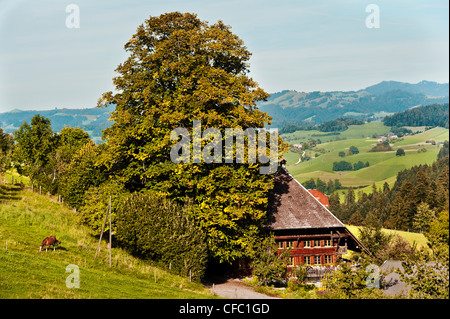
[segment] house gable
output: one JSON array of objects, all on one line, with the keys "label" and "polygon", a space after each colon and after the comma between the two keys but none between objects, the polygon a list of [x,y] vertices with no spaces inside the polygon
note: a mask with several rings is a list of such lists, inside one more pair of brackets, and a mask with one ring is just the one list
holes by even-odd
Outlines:
[{"label": "house gable", "polygon": [[[334,241],[336,247],[328,250],[331,251],[335,250],[337,254],[344,252],[348,248],[355,251],[364,251],[371,254],[362,244],[346,227],[335,215],[331,212],[309,191],[305,188],[281,165],[274,178],[274,187],[269,196],[268,221],[265,227],[274,232],[276,240],[293,240],[297,238],[297,244],[301,239],[305,240],[319,238],[324,240],[328,238]],[[340,246],[346,248],[339,250]]]}]

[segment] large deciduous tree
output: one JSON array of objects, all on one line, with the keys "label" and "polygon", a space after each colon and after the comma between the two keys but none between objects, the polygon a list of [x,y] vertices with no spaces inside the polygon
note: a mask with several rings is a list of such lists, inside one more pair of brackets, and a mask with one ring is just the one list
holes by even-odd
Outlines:
[{"label": "large deciduous tree", "polygon": [[[104,160],[110,171],[130,191],[151,189],[179,201],[191,198],[195,206],[191,213],[197,225],[206,235],[210,253],[219,261],[230,261],[241,256],[250,238],[256,236],[264,220],[267,201],[267,192],[271,187],[271,176],[259,174],[259,164],[189,163],[173,163],[170,159],[170,151],[175,142],[170,139],[171,131],[179,127],[185,128],[192,134],[193,120],[201,121],[202,130],[213,127],[222,130],[226,128],[261,128],[272,119],[256,108],[256,103],[269,96],[252,78],[248,77],[250,53],[240,38],[231,32],[231,28],[220,21],[214,24],[199,20],[195,14],[174,12],[147,19],[125,45],[125,50],[131,54],[116,70],[118,76],[113,79],[117,91],[104,93],[98,106],[113,102],[116,106],[111,118],[115,123],[103,132],[109,150]],[[286,145],[280,144],[280,150]]]}]

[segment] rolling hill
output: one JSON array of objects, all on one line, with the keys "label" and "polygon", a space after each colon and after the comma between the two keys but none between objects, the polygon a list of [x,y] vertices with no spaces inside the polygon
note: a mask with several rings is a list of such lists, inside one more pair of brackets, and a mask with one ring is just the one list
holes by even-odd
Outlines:
[{"label": "rolling hill", "polygon": [[[391,81],[385,81],[358,91],[309,92],[285,91],[271,94],[267,101],[258,103],[257,107],[273,117],[271,127],[281,128],[290,124],[300,125],[307,124],[318,124],[341,117],[348,117],[365,119],[369,117],[380,119],[387,115],[408,109],[415,106],[439,103],[445,103],[449,101],[448,84],[440,84],[435,82],[425,81],[414,84]],[[110,114],[114,109],[114,104],[104,108],[96,108],[64,109],[56,108],[51,110],[37,111],[27,111],[15,110],[8,112],[0,113],[0,126],[6,133],[11,133],[17,130],[25,121],[29,122],[36,113],[51,120],[53,131],[58,132],[65,126],[79,127],[84,129],[96,143],[101,142],[101,131],[113,124],[109,120]]]},{"label": "rolling hill", "polygon": [[[392,150],[383,152],[369,152],[377,142],[377,138],[372,137],[372,133],[385,134],[390,130],[379,121],[351,127],[346,131],[339,133],[340,140],[336,140],[336,135],[327,135],[320,137],[319,133],[324,134],[323,132],[305,131],[299,131],[281,136],[291,144],[301,143],[311,138],[320,138],[323,143],[317,145],[315,149],[306,151],[307,154],[313,157],[311,160],[298,163],[300,153],[291,151],[284,156],[287,160],[287,167],[291,174],[301,182],[314,178],[319,178],[325,181],[339,179],[344,187],[367,187],[368,191],[374,182],[379,188],[385,181],[392,186],[399,171],[420,164],[430,164],[436,160],[442,142],[449,139],[449,130],[441,127],[436,127],[418,134],[405,136],[392,142]],[[333,171],[333,162],[343,160],[353,164],[359,161],[369,162],[371,166],[355,171],[347,171],[339,172]],[[348,155],[341,157],[337,154],[341,151],[347,152],[352,145],[359,149],[359,153],[355,155]],[[396,150],[401,147],[405,150],[405,156],[396,156]]]},{"label": "rolling hill", "polygon": [[359,91],[310,92],[284,91],[272,94],[267,101],[258,103],[258,108],[273,117],[271,127],[281,128],[288,125],[318,124],[341,117],[350,117],[364,119],[370,117],[374,119],[380,118],[393,113],[403,111],[412,107],[449,102],[448,83],[442,84],[434,82],[424,81],[414,84],[390,81],[384,81]]},{"label": "rolling hill", "polygon": [[[211,293],[199,283],[189,282],[189,278],[184,278],[171,274],[168,270],[153,266],[149,263],[133,257],[121,249],[112,246],[112,269],[108,265],[108,252],[104,241],[98,259],[94,260],[98,240],[87,227],[81,226],[76,222],[76,214],[64,204],[58,203],[57,199],[35,193],[28,189],[22,189],[16,185],[0,184],[0,299],[19,298],[31,299],[54,298],[87,298],[91,299],[130,298],[212,298]],[[66,280],[69,275],[66,271],[67,265],[78,265],[80,273],[80,288],[70,288],[66,287]],[[44,238],[54,234],[62,243],[55,251],[39,252],[39,246]]]},{"label": "rolling hill", "polygon": [[29,123],[34,115],[38,114],[50,119],[53,131],[58,132],[66,126],[77,127],[83,128],[95,142],[99,142],[101,139],[102,130],[108,127],[113,123],[109,121],[110,114],[114,109],[115,105],[111,105],[105,108],[101,108],[67,109],[68,108],[60,109],[56,108],[51,110],[29,111],[15,110],[8,112],[0,113],[0,126],[6,133],[12,133],[18,129],[25,121]]}]

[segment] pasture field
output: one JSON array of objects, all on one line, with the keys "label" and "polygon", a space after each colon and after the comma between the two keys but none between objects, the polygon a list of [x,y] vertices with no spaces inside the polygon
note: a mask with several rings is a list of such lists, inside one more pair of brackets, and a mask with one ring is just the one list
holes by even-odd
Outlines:
[{"label": "pasture field", "polygon": [[[422,247],[424,248],[428,248],[427,242],[428,242],[426,238],[423,234],[419,233],[395,230],[382,228],[382,232],[395,236],[399,236],[411,244],[411,245],[415,243],[416,244],[418,249]],[[355,237],[359,238],[359,226],[350,225],[346,225],[346,226]]]},{"label": "pasture field", "polygon": [[287,142],[291,144],[295,144],[303,142],[310,139],[320,139],[324,143],[334,141],[336,140],[336,137],[350,139],[357,139],[374,136],[374,134],[381,135],[386,134],[391,130],[387,127],[381,122],[372,122],[361,125],[352,125],[345,131],[334,134],[331,132],[323,132],[316,130],[302,130],[291,133],[283,134],[283,139]]},{"label": "pasture field", "polygon": [[[0,299],[11,298],[129,298],[213,298],[210,292],[202,285],[172,274],[165,270],[133,257],[121,249],[112,247],[112,268],[109,268],[109,252],[106,248],[106,242],[102,242],[98,258],[94,261],[98,240],[87,227],[81,226],[76,222],[74,211],[53,198],[37,194],[19,186],[0,184]],[[67,265],[75,265],[79,267],[80,288],[70,288],[66,287],[66,279],[72,272],[66,272]],[[62,244],[54,250],[39,252],[39,247],[44,238],[53,234]]]},{"label": "pasture field", "polygon": [[[391,145],[392,151],[378,152],[369,152],[378,140],[365,134],[372,132],[379,134],[386,131],[384,125],[378,121],[359,126],[352,126],[345,132],[350,131],[347,137],[354,137],[343,140],[337,140],[317,145],[315,150],[309,150],[305,153],[312,157],[309,161],[298,162],[300,154],[291,151],[283,156],[287,159],[287,168],[294,177],[301,182],[314,178],[320,178],[325,181],[339,179],[343,187],[363,188],[366,192],[374,182],[379,188],[386,182],[392,187],[398,172],[416,165],[433,163],[437,158],[441,146],[439,143],[449,139],[449,129],[437,127],[416,135],[406,136],[401,139],[395,140]],[[333,171],[333,164],[337,161],[346,161],[353,164],[359,161],[369,162],[370,166],[356,171]],[[339,157],[339,152],[344,151],[346,154],[350,146],[355,146],[360,150],[358,154]],[[396,150],[401,147],[405,150],[405,156],[396,156]],[[301,133],[295,131],[297,135],[301,137]],[[304,134],[312,131],[303,131]],[[435,146],[430,142],[435,141]],[[297,140],[298,144],[303,141]]]}]

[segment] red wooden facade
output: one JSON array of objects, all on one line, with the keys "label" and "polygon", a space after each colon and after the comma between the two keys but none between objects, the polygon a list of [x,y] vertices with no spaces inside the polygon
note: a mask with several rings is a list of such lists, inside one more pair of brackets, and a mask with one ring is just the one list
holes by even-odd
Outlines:
[{"label": "red wooden facade", "polygon": [[330,231],[327,235],[323,232],[309,233],[307,232],[288,235],[277,232],[278,233],[275,237],[278,247],[279,253],[286,249],[290,249],[290,255],[288,267],[293,267],[301,264],[312,265],[322,265],[333,264],[337,262],[340,255],[347,253],[348,247],[347,242],[350,235],[341,229],[344,233]]}]

